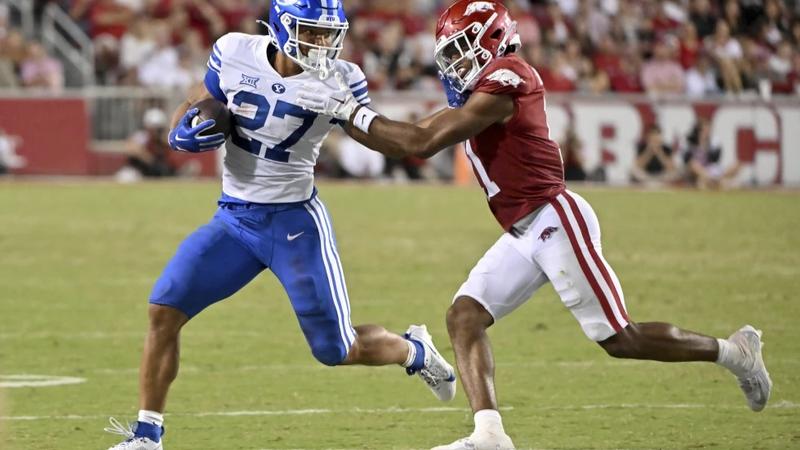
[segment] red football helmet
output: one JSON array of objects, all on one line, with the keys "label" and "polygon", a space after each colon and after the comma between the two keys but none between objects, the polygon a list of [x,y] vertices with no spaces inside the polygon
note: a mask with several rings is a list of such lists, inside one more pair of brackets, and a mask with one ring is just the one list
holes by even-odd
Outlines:
[{"label": "red football helmet", "polygon": [[516,22],[512,20],[505,6],[493,0],[459,0],[448,8],[438,20],[436,35],[435,61],[442,74],[450,79],[455,89],[461,93],[471,88],[481,72],[494,58],[506,54],[509,50],[514,51],[520,46],[520,38],[516,31]]}]

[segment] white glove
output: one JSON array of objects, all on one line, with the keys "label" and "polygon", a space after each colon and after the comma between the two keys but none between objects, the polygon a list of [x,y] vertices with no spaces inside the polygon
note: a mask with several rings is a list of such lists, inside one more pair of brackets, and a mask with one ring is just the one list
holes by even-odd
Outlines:
[{"label": "white glove", "polygon": [[360,105],[356,100],[346,82],[345,82],[341,73],[337,71],[334,75],[336,81],[340,89],[327,93],[321,93],[316,85],[305,84],[299,89],[298,93],[297,104],[303,108],[322,115],[326,115],[347,122],[350,118],[352,114]]}]

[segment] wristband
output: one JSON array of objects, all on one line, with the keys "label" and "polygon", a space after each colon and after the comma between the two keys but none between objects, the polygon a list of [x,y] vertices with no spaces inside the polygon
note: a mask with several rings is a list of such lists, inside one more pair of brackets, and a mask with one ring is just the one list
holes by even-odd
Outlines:
[{"label": "wristband", "polygon": [[362,105],[355,114],[352,120],[353,125],[365,133],[368,133],[369,127],[374,119],[380,115],[378,113]]}]

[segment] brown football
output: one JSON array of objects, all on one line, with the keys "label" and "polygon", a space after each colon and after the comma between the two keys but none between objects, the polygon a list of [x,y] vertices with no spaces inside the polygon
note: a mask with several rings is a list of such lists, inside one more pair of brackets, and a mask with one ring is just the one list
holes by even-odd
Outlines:
[{"label": "brown football", "polygon": [[190,106],[190,109],[195,108],[199,109],[198,115],[193,118],[191,123],[192,127],[206,120],[211,119],[215,120],[215,125],[211,128],[201,133],[201,135],[210,135],[218,133],[223,133],[225,137],[229,137],[231,124],[231,114],[225,104],[213,98],[208,98],[199,101]]}]

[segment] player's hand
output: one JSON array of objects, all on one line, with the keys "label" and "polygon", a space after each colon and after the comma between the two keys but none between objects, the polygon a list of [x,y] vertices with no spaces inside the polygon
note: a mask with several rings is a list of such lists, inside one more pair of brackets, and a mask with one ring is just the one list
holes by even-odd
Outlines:
[{"label": "player's hand", "polygon": [[217,133],[209,135],[202,135],[203,132],[215,126],[216,122],[212,119],[206,120],[192,127],[192,120],[200,113],[196,107],[186,112],[174,129],[170,130],[168,141],[171,148],[180,151],[195,153],[209,151],[216,149],[225,142],[225,136],[221,133]]},{"label": "player's hand", "polygon": [[298,92],[297,104],[305,109],[322,115],[326,115],[347,122],[353,113],[360,105],[354,97],[349,87],[345,81],[341,73],[337,71],[334,75],[338,85],[338,89],[333,92],[320,92],[318,85],[307,84],[302,86]]},{"label": "player's hand", "polygon": [[445,91],[447,98],[449,108],[459,108],[465,104],[469,97],[469,92],[460,93],[454,88],[450,79],[440,72],[439,71],[438,75],[441,81]]}]

